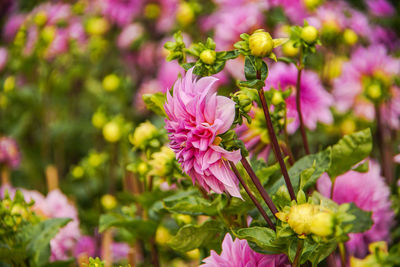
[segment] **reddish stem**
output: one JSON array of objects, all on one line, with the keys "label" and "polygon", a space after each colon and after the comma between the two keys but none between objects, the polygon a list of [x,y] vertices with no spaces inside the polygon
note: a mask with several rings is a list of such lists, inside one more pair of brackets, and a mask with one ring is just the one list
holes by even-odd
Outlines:
[{"label": "reddish stem", "polygon": [[301,82],[301,78],[302,68],[300,67],[299,66],[298,70],[296,88],[296,102],[297,112],[300,124],[300,129],[303,142],[306,154],[309,155],[310,153],[306,132],[304,125],[303,118],[301,110],[301,88],[300,84]]}]

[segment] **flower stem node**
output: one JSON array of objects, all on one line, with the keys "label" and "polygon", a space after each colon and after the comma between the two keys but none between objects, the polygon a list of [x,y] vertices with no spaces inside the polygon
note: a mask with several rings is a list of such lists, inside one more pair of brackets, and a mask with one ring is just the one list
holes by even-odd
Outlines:
[{"label": "flower stem node", "polygon": [[265,57],[271,54],[272,51],[274,47],[274,43],[272,38],[270,34],[261,29],[260,30],[256,30],[249,38],[249,47],[252,55],[259,57]]},{"label": "flower stem node", "polygon": [[118,76],[114,74],[110,74],[106,76],[105,77],[102,82],[103,87],[105,91],[111,92],[116,90],[119,88],[120,84],[120,80]]},{"label": "flower stem node", "polygon": [[111,142],[109,143],[114,143],[120,140],[121,136],[121,130],[119,125],[117,122],[111,121],[112,122],[108,122],[103,128],[103,135],[106,141]]},{"label": "flower stem node", "polygon": [[312,217],[311,228],[311,232],[316,235],[318,236],[325,237],[329,236],[333,234],[334,226],[334,216],[332,213],[326,212],[319,212]]},{"label": "flower stem node", "polygon": [[200,54],[200,58],[203,63],[210,65],[214,64],[214,63],[216,59],[216,52],[213,50],[208,49],[203,51]]},{"label": "flower stem node", "polygon": [[306,26],[302,29],[301,34],[300,36],[302,40],[309,44],[312,44],[317,40],[318,36],[318,32],[316,28],[312,26],[308,25],[309,26]]},{"label": "flower stem node", "polygon": [[243,91],[239,91],[235,93],[236,98],[237,96],[238,101],[237,101],[240,108],[246,113],[250,111],[252,107],[252,102],[253,102],[249,96],[244,92]]}]

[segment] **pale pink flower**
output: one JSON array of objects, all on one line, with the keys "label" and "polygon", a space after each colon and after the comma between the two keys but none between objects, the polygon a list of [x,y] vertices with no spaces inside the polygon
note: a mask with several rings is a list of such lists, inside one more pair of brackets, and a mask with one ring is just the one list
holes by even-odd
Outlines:
[{"label": "pale pink flower", "polygon": [[[362,173],[354,171],[350,171],[336,178],[333,193],[333,200],[339,204],[352,202],[365,211],[372,211],[373,226],[367,231],[363,233],[354,233],[350,234],[350,240],[346,242],[346,248],[350,254],[360,258],[364,257],[368,251],[368,244],[377,241],[389,241],[390,237],[390,228],[393,223],[394,214],[391,208],[390,195],[390,191],[388,187],[385,183],[384,177],[380,176],[380,168],[378,163],[370,160],[368,172]],[[331,180],[325,173],[318,181],[318,189],[325,197],[330,197],[331,185]]]},{"label": "pale pink flower", "polygon": [[270,5],[275,7],[277,6],[281,7],[284,11],[284,12],[289,19],[291,21],[295,24],[302,25],[305,18],[309,17],[309,13],[305,5],[303,0],[270,0]]},{"label": "pale pink flower", "polygon": [[139,24],[138,23],[134,23],[126,26],[125,26],[121,32],[118,37],[117,44],[119,48],[124,49],[129,49],[134,42],[139,39],[143,35],[144,31],[143,27]]},{"label": "pale pink flower", "polygon": [[395,87],[392,80],[394,76],[400,74],[400,60],[393,58],[387,54],[385,47],[381,45],[377,45],[366,48],[361,47],[354,51],[349,62],[343,64],[341,76],[334,80],[333,96],[335,97],[336,103],[335,107],[342,113],[351,109],[357,117],[373,121],[375,118],[375,111],[374,104],[364,96],[365,84],[366,79],[375,79],[387,84],[389,93],[392,98],[381,106],[382,116],[387,119],[384,121],[391,127],[396,129],[400,127],[400,123],[399,119],[400,113],[400,109],[397,104],[400,102],[400,95],[399,88]]},{"label": "pale pink flower", "polygon": [[390,16],[395,14],[395,10],[393,6],[386,0],[367,0],[366,2],[369,10],[372,14],[376,16],[383,17]]},{"label": "pale pink flower", "polygon": [[215,251],[211,250],[211,255],[203,260],[204,263],[199,266],[204,267],[232,267],[230,266],[239,267],[287,267],[291,266],[288,260],[286,255],[282,254],[261,254],[256,252],[251,249],[246,240],[241,240],[237,238],[233,241],[231,236],[228,232],[223,239],[222,246],[222,251],[219,256]]},{"label": "pale pink flower", "polygon": [[[313,130],[316,128],[318,122],[329,124],[333,122],[333,118],[329,108],[333,103],[333,97],[325,90],[320,81],[317,74],[311,71],[306,70],[302,72],[300,87],[301,89],[301,107],[304,124],[308,129]],[[272,66],[270,70],[265,89],[268,90],[272,87],[277,90],[284,90],[292,89],[292,94],[286,100],[288,123],[287,128],[290,133],[295,132],[299,125],[295,95],[297,79],[297,68],[293,65],[289,65],[279,62]]]},{"label": "pale pink flower", "polygon": [[181,165],[184,172],[188,174],[192,179],[194,184],[196,180],[206,191],[212,190],[217,193],[222,193],[226,191],[233,196],[240,197],[238,181],[228,164],[227,160],[238,162],[241,158],[240,151],[227,151],[218,145],[219,141],[217,135],[221,134],[229,130],[233,122],[235,115],[235,104],[231,99],[221,96],[217,96],[216,89],[214,85],[217,79],[213,77],[205,77],[198,80],[193,78],[193,68],[188,71],[184,77],[180,79],[174,84],[173,95],[167,92],[167,101],[164,106],[168,119],[166,119],[166,128],[169,134],[170,144],[171,149],[176,153],[176,158]]},{"label": "pale pink flower", "polygon": [[104,16],[108,18],[111,22],[115,23],[120,26],[124,26],[132,22],[135,16],[140,12],[143,0],[103,0],[102,2],[103,12]]}]

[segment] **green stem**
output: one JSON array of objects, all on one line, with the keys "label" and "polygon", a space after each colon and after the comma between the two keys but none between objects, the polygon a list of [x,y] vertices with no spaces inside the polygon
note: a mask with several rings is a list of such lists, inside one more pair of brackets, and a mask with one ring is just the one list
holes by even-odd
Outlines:
[{"label": "green stem", "polygon": [[340,255],[341,265],[342,267],[346,267],[347,266],[346,263],[346,250],[344,244],[345,243],[339,243],[338,246]]},{"label": "green stem", "polygon": [[292,267],[299,267],[300,265],[300,260],[303,248],[304,242],[303,240],[298,240],[296,253],[293,263],[292,262]]}]

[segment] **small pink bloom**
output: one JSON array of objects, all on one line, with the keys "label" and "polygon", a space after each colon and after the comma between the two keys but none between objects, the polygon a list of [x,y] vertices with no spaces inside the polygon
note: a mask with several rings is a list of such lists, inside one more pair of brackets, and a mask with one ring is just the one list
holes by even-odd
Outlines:
[{"label": "small pink bloom", "polygon": [[142,4],[142,0],[102,0],[103,8],[103,14],[110,20],[120,26],[124,26],[130,23],[136,15],[140,12]]},{"label": "small pink bloom", "polygon": [[213,77],[205,77],[194,81],[192,73],[193,69],[190,69],[183,78],[178,80],[174,86],[173,95],[167,93],[167,101],[164,106],[168,119],[166,119],[166,128],[169,133],[170,145],[171,149],[176,153],[176,157],[182,168],[192,179],[194,184],[196,180],[206,191],[212,190],[217,193],[222,193],[226,191],[233,196],[240,197],[238,181],[234,174],[231,170],[227,161],[238,162],[241,158],[240,151],[227,151],[215,143],[217,135],[221,134],[229,130],[233,122],[235,114],[235,104],[231,99],[221,96],[217,96],[216,89],[214,85],[217,79]]},{"label": "small pink bloom", "polygon": [[393,6],[386,0],[367,0],[367,5],[369,10],[373,15],[381,17],[390,16],[395,14],[395,10]]},{"label": "small pink bloom", "polygon": [[246,240],[235,239],[233,242],[231,235],[227,233],[223,241],[222,246],[222,251],[219,256],[215,251],[211,251],[211,255],[203,260],[204,263],[199,266],[204,267],[226,267],[230,266],[241,267],[287,267],[291,266],[288,260],[286,255],[282,254],[261,254],[254,251],[250,248]]},{"label": "small pink bloom", "polygon": [[17,142],[13,139],[9,137],[0,137],[0,162],[1,166],[3,164],[10,168],[17,168],[19,165],[21,160],[21,156]]},{"label": "small pink bloom", "polygon": [[143,35],[144,31],[143,27],[139,24],[133,23],[135,24],[130,24],[124,27],[121,33],[119,34],[117,42],[119,48],[125,49],[129,49],[131,45]]}]

